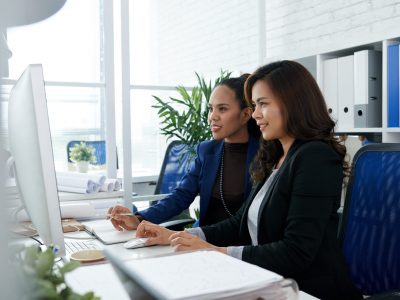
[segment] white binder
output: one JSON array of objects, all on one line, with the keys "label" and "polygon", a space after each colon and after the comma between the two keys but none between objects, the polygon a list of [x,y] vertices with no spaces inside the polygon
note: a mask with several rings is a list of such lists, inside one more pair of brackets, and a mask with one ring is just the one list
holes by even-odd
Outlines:
[{"label": "white binder", "polygon": [[354,128],[354,58],[353,54],[348,56],[338,58],[338,118],[337,131],[345,131],[349,129]]},{"label": "white binder", "polygon": [[354,53],[354,96],[355,94],[354,103],[354,120],[356,128],[381,127],[382,125],[382,53],[374,50],[363,50]]},{"label": "white binder", "polygon": [[328,111],[333,121],[337,122],[338,118],[338,75],[338,58],[331,58],[333,59],[328,59],[323,62],[323,73],[322,88],[325,99],[327,106]]}]

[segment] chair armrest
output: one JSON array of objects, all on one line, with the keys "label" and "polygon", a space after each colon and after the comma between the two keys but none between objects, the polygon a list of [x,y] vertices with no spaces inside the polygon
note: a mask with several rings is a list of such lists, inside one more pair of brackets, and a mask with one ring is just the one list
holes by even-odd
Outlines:
[{"label": "chair armrest", "polygon": [[395,290],[391,291],[375,295],[366,298],[373,300],[400,300],[400,290]]},{"label": "chair armrest", "polygon": [[400,298],[400,290],[394,290],[392,291],[391,291],[375,295],[368,297],[366,298],[373,300],[399,300]]},{"label": "chair armrest", "polygon": [[197,220],[193,219],[178,219],[180,220],[175,220],[169,221],[162,223],[158,224],[161,226],[171,230],[180,231],[184,230],[185,226],[188,225],[192,224]]}]

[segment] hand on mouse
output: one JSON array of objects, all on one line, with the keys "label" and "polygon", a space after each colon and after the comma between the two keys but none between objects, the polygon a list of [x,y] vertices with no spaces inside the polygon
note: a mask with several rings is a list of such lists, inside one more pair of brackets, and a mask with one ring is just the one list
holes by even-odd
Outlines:
[{"label": "hand on mouse", "polygon": [[111,222],[115,229],[122,231],[123,229],[128,230],[135,230],[138,226],[140,222],[138,218],[134,215],[132,213],[128,208],[120,205],[117,205],[117,206],[109,208],[108,213],[109,214],[108,218]]},{"label": "hand on mouse", "polygon": [[169,237],[171,247],[172,246],[176,246],[175,251],[199,250],[202,249],[214,249],[222,253],[226,254],[227,252],[227,248],[225,247],[218,247],[211,244],[207,242],[196,236],[184,231],[180,231],[173,234]]},{"label": "hand on mouse", "polygon": [[169,238],[172,234],[176,232],[160,226],[149,222],[147,221],[142,221],[137,228],[136,235],[137,238],[147,237],[148,239],[146,243],[146,245],[166,245],[170,244]]}]

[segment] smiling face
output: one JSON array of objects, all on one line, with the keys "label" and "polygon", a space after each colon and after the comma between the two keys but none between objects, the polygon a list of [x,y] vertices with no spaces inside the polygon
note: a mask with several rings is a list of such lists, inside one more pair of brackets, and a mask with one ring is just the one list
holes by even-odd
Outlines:
[{"label": "smiling face", "polygon": [[229,143],[244,143],[248,141],[248,136],[247,123],[251,116],[251,109],[247,108],[241,109],[239,102],[236,98],[235,91],[224,85],[220,85],[214,89],[211,95],[208,107],[209,107],[208,119],[212,133],[214,139],[219,140],[223,139]]},{"label": "smiling face", "polygon": [[285,123],[281,106],[279,101],[273,93],[267,83],[262,80],[258,80],[253,86],[252,91],[252,102],[254,109],[252,116],[256,121],[258,126],[259,126],[264,140],[273,140],[278,139],[282,142],[287,139],[291,139],[288,134],[285,128]]}]

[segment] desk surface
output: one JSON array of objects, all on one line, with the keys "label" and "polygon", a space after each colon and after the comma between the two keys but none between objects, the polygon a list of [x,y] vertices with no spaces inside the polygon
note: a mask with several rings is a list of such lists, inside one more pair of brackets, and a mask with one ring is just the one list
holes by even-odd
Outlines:
[{"label": "desk surface", "polygon": [[[128,300],[129,298],[117,275],[112,267],[109,263],[104,263],[100,264],[90,265],[80,267],[72,272],[66,274],[66,281],[76,292],[81,293],[92,291],[103,300],[113,300],[117,299],[122,300]],[[123,260],[137,259],[164,254],[173,253],[173,248],[169,246],[157,246],[135,249],[126,249],[120,244],[116,244],[107,246],[106,247],[118,252]],[[299,300],[315,300],[317,298],[300,291]]]}]

